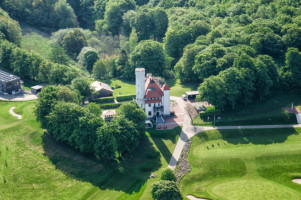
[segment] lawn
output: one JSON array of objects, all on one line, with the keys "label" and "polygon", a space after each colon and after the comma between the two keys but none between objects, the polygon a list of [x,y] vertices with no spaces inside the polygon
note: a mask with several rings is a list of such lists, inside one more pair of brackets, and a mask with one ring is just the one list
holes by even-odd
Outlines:
[{"label": "lawn", "polygon": [[[301,103],[301,95],[285,94],[287,95],[279,95],[265,99],[264,101],[255,102],[247,106],[238,107],[234,110],[228,108],[223,112],[216,116],[216,120],[220,115],[221,119],[216,121],[215,125],[219,126],[236,125],[265,125],[270,124],[268,125],[279,124],[296,124],[297,122],[295,114],[290,114],[289,118],[283,114],[283,108],[292,106],[291,105],[293,101],[296,105]],[[207,126],[212,126],[214,123],[214,119],[213,115],[209,115],[209,121],[207,116],[201,120],[200,117],[196,117],[193,121],[194,125]]]},{"label": "lawn", "polygon": [[180,183],[180,189],[184,196],[190,194],[197,197],[213,199],[280,199],[301,199],[301,185],[291,182],[292,178],[301,177],[301,129],[262,129],[252,130],[216,130],[203,132],[193,138],[192,145],[188,156],[188,160],[191,166],[191,172],[184,177]]},{"label": "lawn", "polygon": [[[102,81],[108,84],[112,87],[116,86],[117,85],[121,85],[121,88],[115,89],[114,90],[114,96],[125,95],[130,94],[134,94],[136,93],[136,89],[135,82],[122,79],[121,79],[111,78],[113,79]],[[173,96],[182,96],[187,91],[192,91],[197,90],[198,84],[194,83],[190,83],[184,84],[180,83],[180,81],[175,79],[168,79],[170,80],[166,80],[166,81],[170,87],[170,95]]]},{"label": "lawn", "polygon": [[[181,130],[177,128],[170,131],[163,131],[149,130],[146,137],[132,157],[118,165],[114,165],[97,162],[92,155],[83,154],[76,151],[66,145],[54,141],[50,135],[43,132],[33,115],[34,101],[30,102],[0,102],[0,197],[4,199],[152,199],[150,192],[152,183],[160,178],[149,179],[151,173],[159,174],[167,165]],[[23,114],[23,120],[18,120],[7,112],[12,106],[16,106],[16,112]],[[160,155],[156,157],[152,156],[155,151],[159,151]]]}]

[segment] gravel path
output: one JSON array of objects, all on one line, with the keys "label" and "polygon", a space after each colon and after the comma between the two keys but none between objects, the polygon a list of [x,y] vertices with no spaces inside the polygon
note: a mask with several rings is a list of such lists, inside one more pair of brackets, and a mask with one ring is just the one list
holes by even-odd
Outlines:
[{"label": "gravel path", "polygon": [[198,198],[191,195],[187,195],[186,197],[191,200],[206,200],[208,199]]},{"label": "gravel path", "polygon": [[18,118],[19,120],[22,119],[22,115],[21,115],[14,113],[14,111],[13,110],[17,107],[11,107],[9,111],[10,114]]}]

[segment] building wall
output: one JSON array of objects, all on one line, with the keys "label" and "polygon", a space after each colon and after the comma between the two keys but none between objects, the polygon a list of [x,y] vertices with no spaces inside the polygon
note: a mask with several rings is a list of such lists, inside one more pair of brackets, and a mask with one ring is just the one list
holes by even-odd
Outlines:
[{"label": "building wall", "polygon": [[170,90],[164,90],[163,105],[164,106],[163,115],[167,116],[170,115]]},{"label": "building wall", "polygon": [[136,101],[139,106],[143,109],[144,109],[145,105],[145,98],[144,100],[145,94],[145,69],[141,68],[137,68],[135,71],[136,79]]},{"label": "building wall", "polygon": [[[157,113],[158,111],[160,116],[161,115],[164,113],[160,110],[156,111],[154,111],[154,107],[157,106],[162,106],[162,103],[152,103],[151,102],[150,107],[148,103],[145,103],[145,112],[147,116],[148,119],[153,118],[157,115]],[[149,111],[151,114],[152,115],[149,115]]]},{"label": "building wall", "polygon": [[19,93],[21,89],[21,86],[20,79],[17,79],[12,81],[6,82],[2,82],[2,92],[6,93],[11,94]]}]

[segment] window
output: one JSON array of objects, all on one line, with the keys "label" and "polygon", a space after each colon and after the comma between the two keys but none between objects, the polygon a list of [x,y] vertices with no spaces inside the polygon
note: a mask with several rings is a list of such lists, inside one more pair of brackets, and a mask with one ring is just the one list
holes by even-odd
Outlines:
[{"label": "window", "polygon": [[149,102],[149,107],[151,107],[151,104]]},{"label": "window", "polygon": [[152,112],[150,111],[149,110],[148,115],[151,116]]}]

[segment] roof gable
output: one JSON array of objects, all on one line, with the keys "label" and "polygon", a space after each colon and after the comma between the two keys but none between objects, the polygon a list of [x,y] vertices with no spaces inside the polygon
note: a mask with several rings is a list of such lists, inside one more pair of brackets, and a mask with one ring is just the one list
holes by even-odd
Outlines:
[{"label": "roof gable", "polygon": [[150,77],[151,78],[147,78],[145,84],[145,98],[152,98],[161,97],[165,94],[163,92],[156,82]]}]

